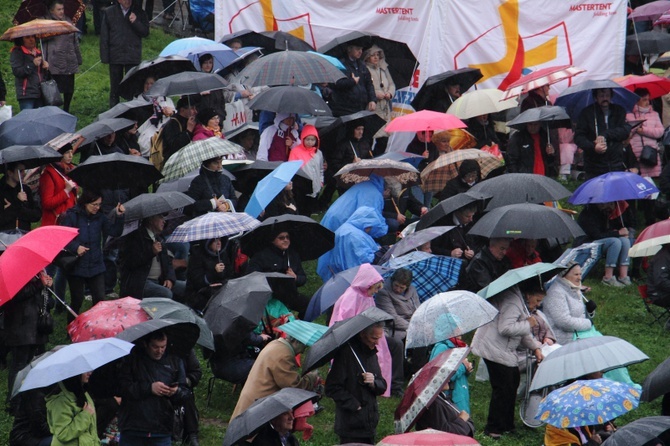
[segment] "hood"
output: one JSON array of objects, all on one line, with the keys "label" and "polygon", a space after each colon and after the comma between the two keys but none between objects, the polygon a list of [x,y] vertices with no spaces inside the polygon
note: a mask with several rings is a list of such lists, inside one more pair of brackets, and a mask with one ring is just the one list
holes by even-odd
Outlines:
[{"label": "hood", "polygon": [[315,148],[318,149],[320,145],[320,139],[316,127],[312,125],[305,125],[301,133],[300,138],[304,146],[304,139],[308,136],[312,136],[316,137],[317,141]]},{"label": "hood", "polygon": [[375,44],[371,47],[365,50],[361,58],[367,65],[371,65],[369,61],[367,60],[370,56],[376,52],[380,52],[379,65],[380,68],[385,69],[388,67],[383,49]]},{"label": "hood", "polygon": [[354,288],[365,291],[371,286],[383,280],[382,277],[372,265],[368,263],[365,263],[360,266],[358,271],[351,284],[351,287]]},{"label": "hood", "polygon": [[358,209],[345,221],[352,226],[363,231],[367,228],[372,228],[368,234],[374,238],[385,236],[388,228],[381,214],[372,207],[364,206]]},{"label": "hood", "polygon": [[276,113],[274,120],[274,125],[278,127],[283,120],[291,116],[294,116],[295,118],[295,114],[289,113]]},{"label": "hood", "polygon": [[370,174],[368,182],[375,186],[382,194],[384,190],[384,178],[376,174],[372,173],[373,174]]}]

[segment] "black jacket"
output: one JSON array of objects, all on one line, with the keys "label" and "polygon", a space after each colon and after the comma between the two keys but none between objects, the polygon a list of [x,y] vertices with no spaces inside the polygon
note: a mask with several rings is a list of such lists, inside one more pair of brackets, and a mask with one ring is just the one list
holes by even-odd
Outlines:
[{"label": "black jacket", "polygon": [[209,170],[201,166],[198,176],[192,181],[186,194],[196,201],[191,207],[191,211],[194,216],[198,216],[214,210],[212,204],[211,200],[215,197],[219,198],[223,196],[231,201],[236,208],[237,204],[237,198],[235,191],[229,178],[221,172],[216,172]]},{"label": "black jacket", "polygon": [[[262,426],[253,440],[250,446],[299,446],[299,442],[293,434],[289,433],[284,444],[282,442],[279,435],[276,430],[271,427],[269,422]],[[239,444],[250,444],[248,443],[240,442]]]},{"label": "black jacket", "polygon": [[[195,243],[190,248],[187,272],[186,286],[185,293],[186,303],[193,308],[197,310],[202,311],[216,289],[209,285],[216,283],[224,284],[233,275],[233,266],[224,248],[218,254],[208,249],[207,246],[210,240],[206,241]],[[222,273],[217,273],[215,267],[219,263],[223,263],[225,267]]]},{"label": "black jacket", "polygon": [[439,156],[439,152],[435,144],[431,142],[427,143],[420,141],[416,135],[408,145],[406,149],[407,152],[419,155],[423,155],[427,148],[428,151],[428,157],[423,159],[419,164],[418,170],[422,171],[428,164],[436,160]]},{"label": "black jacket", "polygon": [[[532,135],[525,129],[513,133],[509,140],[507,147],[507,169],[509,173],[533,173],[535,154],[534,141]],[[547,144],[547,133],[545,129],[541,128],[539,134],[540,148],[543,160],[545,171],[545,176],[555,177],[558,173],[556,168],[557,152],[559,146],[556,141],[550,141],[555,151],[552,155],[547,154],[546,150]]]},{"label": "black jacket", "polygon": [[[330,104],[333,116],[341,116],[354,113],[366,109],[369,102],[376,102],[376,96],[370,73],[363,60],[353,61],[346,57],[340,60],[345,67],[344,73],[345,77],[330,85],[332,92],[332,101]],[[360,78],[357,84],[353,79],[352,74]]]},{"label": "black jacket", "polygon": [[154,258],[157,257],[161,268],[161,274],[158,281],[161,285],[165,280],[176,281],[176,277],[172,264],[172,260],[168,253],[168,249],[160,236],[155,237],[162,243],[162,250],[157,256],[153,252],[153,242],[146,228],[140,227],[138,230],[134,231],[126,236],[122,247],[120,251],[120,282],[121,294],[125,296],[132,296],[136,298],[143,298],[143,290],[151,268],[151,264]]},{"label": "black jacket", "polygon": [[2,306],[4,313],[4,345],[9,347],[27,345],[44,345],[48,340],[48,336],[38,333],[37,328],[37,324],[40,312],[40,308],[43,308],[45,300],[42,294],[43,285],[39,279],[31,279],[31,281],[20,290],[17,295]]},{"label": "black jacket", "polygon": [[624,226],[621,222],[622,219],[618,217],[611,219],[595,205],[587,205],[579,215],[577,221],[579,225],[584,231],[586,235],[575,240],[575,246],[585,243],[612,237],[620,237],[618,231],[624,227],[630,228],[635,227],[634,221],[634,217],[631,206],[627,208],[622,215]]},{"label": "black jacket", "polygon": [[487,286],[511,268],[510,260],[506,256],[501,260],[497,260],[492,254],[488,246],[485,246],[475,255],[467,267],[462,288],[475,293]]},{"label": "black jacket", "polygon": [[356,140],[352,138],[347,138],[346,140],[337,145],[337,147],[329,153],[324,153],[324,155],[327,159],[328,166],[328,170],[335,174],[344,166],[354,161],[354,151],[356,152],[356,156],[361,159],[368,159],[372,158],[371,147],[367,140]]},{"label": "black jacket", "polygon": [[177,113],[171,117],[162,129],[163,151],[164,162],[166,160],[180,149],[188,144],[192,141],[193,133],[187,130],[187,125],[188,119]]},{"label": "black jacket", "polygon": [[299,254],[294,250],[290,248],[286,251],[281,251],[273,245],[258,252],[251,257],[246,273],[256,272],[277,273],[285,273],[289,267],[293,270],[297,277],[293,281],[286,279],[273,279],[269,280],[274,296],[285,304],[289,309],[299,311],[305,311],[309,300],[299,294],[297,288],[303,286],[306,282],[307,278]]},{"label": "black jacket", "polygon": [[[35,201],[31,190],[28,186],[24,185],[23,189],[27,196],[27,201],[23,202],[16,197],[21,190],[20,184],[15,187],[9,186],[6,181],[6,176],[0,180],[0,201],[3,205],[3,209],[0,212],[0,230],[12,230],[18,228],[27,231],[31,231],[31,223],[38,222],[41,218],[41,211]],[[11,204],[5,208],[5,200]]]},{"label": "black jacket", "polygon": [[39,388],[20,393],[16,398],[18,398],[17,407],[14,414],[15,418],[9,436],[9,446],[37,446],[42,439],[51,435],[47,421],[46,415],[45,388]]},{"label": "black jacket", "polygon": [[500,141],[495,131],[493,121],[490,116],[486,125],[481,124],[476,118],[471,118],[466,121],[467,126],[468,126],[466,130],[474,136],[477,141],[476,148],[481,149],[484,145],[500,144]]},{"label": "black jacket", "polygon": [[426,411],[417,418],[416,425],[416,430],[434,429],[459,435],[474,437],[474,425],[471,419],[465,421],[459,417],[459,413],[452,403],[448,402],[445,396],[440,392],[436,400],[430,405]]},{"label": "black jacket", "polygon": [[423,204],[414,197],[410,192],[408,188],[402,190],[398,199],[390,197],[384,199],[384,206],[382,212],[383,217],[386,219],[396,219],[399,212],[404,216],[408,209],[413,215],[420,216]]},{"label": "black jacket", "polygon": [[650,299],[655,303],[659,301],[667,302],[670,298],[670,248],[665,245],[651,260],[647,273],[647,282],[648,288],[647,293]]},{"label": "black jacket", "polygon": [[[443,190],[437,194],[437,198],[441,200],[445,200],[460,193],[467,192],[471,187],[459,177],[455,177],[448,181],[447,182]],[[480,180],[476,181],[479,182]]]},{"label": "black jacket", "polygon": [[[459,225],[442,235],[434,239],[431,243],[432,254],[450,256],[452,250],[459,248],[463,250],[469,249],[478,252],[484,243],[484,239],[481,237],[467,234],[474,224],[473,222],[464,226]],[[453,214],[449,214],[446,218],[440,220],[439,225],[451,226],[455,225],[453,218]]]},{"label": "black jacket", "polygon": [[[35,57],[30,54],[25,52],[21,46],[15,46],[11,48],[10,61],[12,72],[15,78],[15,88],[17,99],[39,99],[41,96],[40,82],[44,80],[45,72],[33,62]],[[4,91],[0,91],[0,95],[4,101],[6,94],[6,87]],[[4,82],[2,84],[4,88]]]},{"label": "black jacket", "polygon": [[[142,61],[142,39],[149,36],[149,22],[144,11],[133,3],[125,17],[119,3],[106,8],[103,12],[100,34],[100,58],[102,63],[109,64],[137,65]],[[132,24],[128,18],[131,13],[135,13],[136,19]]]}]

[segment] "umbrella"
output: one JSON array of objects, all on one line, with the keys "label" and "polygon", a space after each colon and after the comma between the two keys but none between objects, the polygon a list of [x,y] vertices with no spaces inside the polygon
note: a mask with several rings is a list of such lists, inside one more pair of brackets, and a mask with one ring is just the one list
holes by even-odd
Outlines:
[{"label": "umbrella", "polygon": [[638,236],[635,242],[629,252],[629,257],[645,257],[652,256],[661,250],[662,245],[670,243],[670,219],[666,219],[645,228]]},{"label": "umbrella", "polygon": [[276,235],[281,232],[288,232],[291,237],[291,249],[297,251],[302,261],[312,260],[316,259],[334,247],[334,232],[322,226],[314,220],[305,216],[286,214],[275,217],[271,217],[265,220],[257,227],[240,239],[242,251],[250,257],[261,250],[269,246]]},{"label": "umbrella", "polygon": [[299,51],[282,51],[262,57],[256,60],[243,69],[238,76],[238,81],[248,86],[306,85],[312,83],[325,83],[334,82],[344,77],[344,74],[325,59],[315,54]]},{"label": "umbrella", "polygon": [[4,252],[8,246],[16,242],[28,232],[17,228],[12,230],[0,231],[0,252]]},{"label": "umbrella", "polygon": [[[346,129],[350,129],[359,126],[364,126],[363,140],[371,141],[380,129],[388,123],[374,112],[363,110],[351,114],[338,117],[324,116],[318,116],[314,124],[318,130],[323,144],[332,141],[332,143],[347,138]],[[328,134],[328,138],[323,137]]]},{"label": "umbrella", "polygon": [[45,164],[59,161],[63,157],[60,153],[49,146],[45,145],[14,145],[0,150],[0,163],[5,164],[20,162],[27,169],[38,167]]},{"label": "umbrella", "polygon": [[213,335],[205,320],[201,317],[191,308],[181,303],[165,298],[144,298],[140,303],[141,308],[153,319],[169,319],[197,324],[200,330],[197,342],[200,345],[211,350],[215,350]]},{"label": "umbrella", "polygon": [[[358,272],[360,266],[356,266],[336,274],[323,284],[313,295],[308,306],[304,319],[308,321],[312,321],[331,308],[351,284]],[[377,265],[372,265],[381,276],[393,270]]]},{"label": "umbrella", "polygon": [[163,181],[168,181],[180,178],[186,175],[195,169],[200,168],[202,163],[207,160],[241,153],[245,150],[240,146],[230,141],[217,137],[212,137],[207,139],[192,142],[183,147],[176,152],[166,161],[162,171],[163,177]]},{"label": "umbrella", "polygon": [[645,379],[642,386],[642,392],[641,401],[650,402],[657,398],[670,392],[670,358],[667,358],[654,369]]},{"label": "umbrella", "polygon": [[556,181],[543,175],[515,173],[511,173],[492,178],[474,185],[467,193],[475,193],[489,194],[493,197],[488,204],[486,210],[490,210],[502,206],[519,203],[541,203],[549,201],[559,200],[570,195],[570,191]]},{"label": "umbrella", "polygon": [[243,42],[243,47],[253,46],[262,47],[266,53],[271,53],[288,50],[293,51],[314,51],[313,47],[303,40],[291,34],[281,31],[267,31],[259,33],[248,29],[245,29],[234,33],[223,36],[220,40],[224,44],[234,39],[239,39]]},{"label": "umbrella", "polygon": [[371,325],[380,322],[390,321],[394,318],[382,310],[375,307],[371,307],[366,309],[357,315],[343,321],[336,323],[330,327],[319,340],[315,342],[308,352],[303,364],[302,373],[304,374],[325,364],[331,359],[339,348],[343,346],[352,338]]},{"label": "umbrella", "polygon": [[561,347],[547,356],[539,365],[531,383],[530,392],[554,385],[592,373],[600,371],[604,372],[648,360],[648,356],[627,341],[611,336],[598,336],[587,338],[580,338]]},{"label": "umbrella", "polygon": [[453,103],[446,112],[462,119],[467,119],[482,115],[492,114],[512,108],[517,107],[518,103],[516,98],[512,98],[503,100],[503,92],[497,89],[481,89],[476,91],[467,92],[453,102]]},{"label": "umbrella", "polygon": [[419,179],[419,171],[409,163],[385,159],[372,158],[374,159],[365,159],[355,163],[348,164],[342,167],[335,175],[340,185],[349,185],[356,184],[370,180],[370,175],[375,174],[384,178],[388,177],[393,178],[403,185],[408,185],[415,184]]},{"label": "umbrella", "polygon": [[[423,302],[429,299],[436,294],[454,288],[457,284],[463,261],[459,259],[447,256],[435,255],[419,251],[415,251],[400,257],[391,260],[385,265],[396,270],[400,268],[406,268],[413,272],[413,284],[416,289],[420,301]],[[384,277],[389,277],[392,273],[387,273]]]},{"label": "umbrella", "polygon": [[9,28],[0,36],[0,40],[9,41],[22,37],[29,36],[35,36],[39,39],[60,35],[78,32],[78,28],[71,23],[66,21],[39,19],[35,19],[28,22]]},{"label": "umbrella", "polygon": [[455,128],[465,128],[468,126],[455,116],[447,113],[441,113],[428,110],[421,110],[421,111],[400,116],[395,118],[387,125],[385,131],[390,132],[405,131],[409,132],[428,131],[434,131],[447,130]]},{"label": "umbrella", "polygon": [[302,166],[302,161],[299,160],[295,161],[290,161],[282,163],[277,167],[258,183],[251,196],[245,209],[246,213],[255,218],[257,218],[274,198],[282,191],[291,180],[296,173]]},{"label": "umbrella", "polygon": [[575,238],[586,235],[581,227],[571,218],[559,209],[538,204],[524,203],[508,205],[496,208],[482,216],[468,232],[468,234],[479,235],[488,238],[510,238],[533,239],[558,238]]},{"label": "umbrella", "polygon": [[646,55],[657,55],[670,50],[670,36],[666,32],[654,31],[647,31],[631,35],[626,38],[626,55],[635,55],[639,54]]},{"label": "umbrella", "polygon": [[436,227],[427,228],[413,233],[397,242],[389,248],[379,261],[380,265],[388,261],[392,258],[397,258],[444,234],[454,228],[454,226],[434,226]]},{"label": "umbrella", "polygon": [[181,243],[198,241],[237,235],[243,232],[249,231],[257,227],[261,223],[244,212],[209,212],[205,214],[192,219],[178,226],[167,239],[167,243]]},{"label": "umbrella", "polygon": [[505,125],[509,126],[518,130],[522,130],[526,128],[526,124],[536,122],[543,122],[550,128],[557,128],[561,127],[566,128],[571,128],[572,124],[569,116],[563,107],[557,106],[544,106],[540,107],[531,108],[521,113]]},{"label": "umbrella", "polygon": [[534,263],[536,264],[528,265],[508,271],[481,290],[477,294],[482,297],[488,299],[506,290],[523,281],[533,277],[537,277],[543,283],[561,269],[566,267],[548,263]]},{"label": "umbrella", "polygon": [[[272,171],[279,166],[283,162],[277,161],[270,162],[270,161],[257,160],[252,163],[235,170],[236,181],[234,185],[236,190],[244,194],[251,195],[259,182]],[[302,190],[312,190],[312,180],[300,169],[293,178],[294,188]]]},{"label": "umbrella", "polygon": [[195,344],[199,337],[200,329],[196,323],[163,318],[164,319],[152,319],[132,326],[117,334],[115,337],[129,342],[134,342],[153,332],[160,330],[164,331],[168,338],[168,351],[172,353],[183,357],[187,356]]},{"label": "umbrella", "polygon": [[152,102],[148,101],[142,97],[140,97],[126,102],[121,102],[110,109],[98,115],[98,120],[123,117],[129,118],[131,111],[135,110],[148,118],[153,112],[153,106]]},{"label": "umbrella", "polygon": [[123,118],[109,118],[96,121],[83,128],[78,132],[80,136],[86,140],[86,144],[96,141],[112,133],[122,131],[136,125],[135,121]]},{"label": "umbrella", "polygon": [[[14,16],[13,23],[16,25],[25,23],[35,19],[42,19],[49,13],[47,3],[42,0],[23,0],[20,5],[19,8]],[[82,0],[67,0],[63,2],[65,11],[65,15],[71,19],[72,23],[76,25],[81,16],[85,12],[86,6]]]},{"label": "umbrella", "polygon": [[13,398],[19,393],[21,385],[22,385],[27,375],[38,363],[47,358],[66,345],[58,345],[51,349],[35,357],[27,366],[20,370],[18,372],[15,378],[13,387],[11,393],[10,398]]},{"label": "umbrella", "polygon": [[228,84],[226,80],[216,74],[199,72],[184,72],[171,75],[157,80],[146,95],[150,97],[167,96],[188,95],[199,94],[203,92],[221,89],[225,88]]},{"label": "umbrella", "polygon": [[187,58],[177,55],[172,55],[164,56],[162,55],[153,59],[144,61],[130,69],[126,74],[119,85],[119,94],[124,98],[130,100],[143,93],[146,79],[150,76],[159,79],[175,74],[185,72],[192,72],[196,71],[193,62]]},{"label": "umbrella", "polygon": [[159,57],[165,57],[175,55],[180,52],[186,50],[199,47],[200,46],[213,44],[218,43],[213,40],[200,37],[189,37],[175,40],[171,42],[160,52]]},{"label": "umbrella", "polygon": [[670,417],[666,416],[650,416],[633,421],[623,426],[618,427],[616,431],[607,439],[601,444],[604,446],[631,446],[644,445],[658,437],[670,429]]},{"label": "umbrella", "polygon": [[568,386],[554,390],[543,399],[539,406],[536,419],[560,428],[564,428],[602,424],[626,413],[637,407],[639,402],[639,393],[633,386],[605,379],[598,379],[594,380],[579,380]]},{"label": "umbrella", "polygon": [[144,193],[124,203],[125,211],[125,222],[127,223],[131,221],[144,219],[155,215],[164,214],[170,211],[182,208],[195,202],[191,197],[179,192],[158,192],[154,193]]},{"label": "umbrella", "polygon": [[655,185],[639,175],[629,172],[610,172],[588,180],[578,187],[570,197],[568,201],[572,204],[583,204],[615,202],[621,200],[630,200],[643,199],[655,193],[659,192]]},{"label": "umbrella", "polygon": [[507,99],[518,96],[544,86],[551,85],[573,77],[587,70],[569,65],[561,65],[542,68],[534,71],[522,77],[508,86],[503,95],[503,99]]},{"label": "umbrella", "polygon": [[63,346],[45,358],[40,360],[27,374],[21,385],[19,392],[44,387],[84,373],[92,371],[112,361],[128,355],[133,348],[133,344],[120,339],[111,338],[107,339],[100,339]]},{"label": "umbrella", "polygon": [[59,226],[44,226],[31,231],[8,247],[0,257],[0,306],[10,300],[37,274],[50,263],[64,247],[78,235],[78,229]]},{"label": "umbrella", "polygon": [[403,433],[409,431],[415,423],[417,418],[434,402],[445,385],[453,375],[471,350],[466,347],[451,349],[440,354],[425,365],[413,376],[408,385],[403,397],[394,414],[395,426],[396,433]]},{"label": "umbrella", "polygon": [[149,161],[142,157],[117,153],[107,155],[90,157],[70,172],[69,177],[85,188],[100,189],[118,189],[132,187],[146,187],[160,179],[162,175]]},{"label": "umbrella", "polygon": [[202,55],[208,54],[212,56],[214,62],[212,72],[216,72],[231,64],[239,57],[238,54],[229,47],[221,43],[210,43],[198,46],[180,51],[176,55],[189,59],[198,71],[202,71],[199,60]]},{"label": "umbrella", "polygon": [[148,315],[140,308],[140,300],[132,297],[126,297],[124,298],[99,302],[92,307],[87,311],[77,316],[73,321],[69,323],[67,328],[70,339],[74,342],[80,342],[113,337],[127,328],[149,320]]},{"label": "umbrella", "polygon": [[653,1],[635,8],[628,16],[628,18],[634,21],[651,21],[656,20],[665,13],[670,10],[670,1],[664,0],[657,1]]},{"label": "umbrella", "polygon": [[421,173],[422,189],[428,192],[438,192],[442,191],[448,181],[458,176],[458,169],[463,161],[467,159],[473,159],[477,161],[480,166],[482,178],[485,178],[490,172],[501,167],[503,163],[497,157],[489,153],[479,149],[461,149],[441,155],[434,161],[429,164]]},{"label": "umbrella", "polygon": [[447,86],[457,84],[462,92],[469,90],[477,81],[483,77],[481,70],[473,68],[461,68],[456,70],[452,70],[428,77],[416,94],[410,105],[417,111],[425,109],[434,100],[444,94]]},{"label": "umbrella", "polygon": [[474,438],[466,436],[449,433],[432,429],[426,429],[424,430],[401,434],[391,435],[384,438],[376,445],[379,446],[428,446],[432,445],[451,446],[480,445]]},{"label": "umbrella", "polygon": [[564,107],[571,118],[576,121],[579,117],[583,109],[594,103],[594,98],[592,92],[595,89],[610,88],[613,90],[612,103],[622,106],[627,111],[631,111],[633,107],[639,100],[638,96],[611,80],[588,80],[565,89],[555,100],[555,105]]},{"label": "umbrella", "polygon": [[643,76],[630,75],[615,79],[617,83],[632,92],[638,88],[646,88],[649,92],[651,100],[670,93],[670,79],[654,74],[641,75]]},{"label": "umbrella", "polygon": [[313,91],[308,89],[291,85],[289,86],[283,86],[273,87],[256,95],[248,104],[249,108],[255,110],[263,110],[288,113],[305,114],[315,116],[327,116],[332,115],[331,110],[323,99]]},{"label": "umbrella", "polygon": [[421,347],[427,347],[450,338],[465,334],[493,320],[498,313],[497,309],[477,294],[463,290],[440,293],[422,303],[412,316],[407,330],[406,349]]},{"label": "umbrella", "polygon": [[491,193],[474,191],[471,189],[466,192],[458,194],[447,199],[441,201],[425,214],[421,218],[416,227],[417,231],[439,224],[445,225],[454,221],[445,222],[439,221],[448,216],[455,211],[475,202],[479,202],[481,208],[483,209],[492,197]]},{"label": "umbrella", "polygon": [[[184,192],[188,191],[192,182],[200,173],[198,167],[184,176],[179,178],[168,181],[165,181],[161,183],[156,191],[159,192]],[[235,181],[237,179],[234,175],[224,168],[222,171],[222,174],[228,177],[231,181]]]},{"label": "umbrella", "polygon": [[54,106],[48,106],[35,109],[25,110],[6,121],[0,124],[0,147],[6,147],[21,144],[34,145],[45,144],[54,138],[66,132],[74,133],[77,121],[76,117]]},{"label": "umbrella", "polygon": [[317,340],[321,338],[328,328],[329,327],[323,325],[305,321],[303,320],[294,320],[282,325],[277,328],[295,339],[296,339],[307,346],[312,346]]},{"label": "umbrella", "polygon": [[338,59],[332,56],[327,55],[319,52],[313,51],[307,51],[310,53],[317,55],[326,59],[327,60],[337,68],[345,72],[346,68],[342,62]]},{"label": "umbrella", "polygon": [[232,420],[227,428],[223,443],[223,446],[230,446],[236,444],[241,440],[254,434],[258,429],[278,416],[297,407],[310,400],[314,400],[319,397],[316,393],[309,391],[296,388],[286,387],[268,396],[258,399],[247,409]]}]

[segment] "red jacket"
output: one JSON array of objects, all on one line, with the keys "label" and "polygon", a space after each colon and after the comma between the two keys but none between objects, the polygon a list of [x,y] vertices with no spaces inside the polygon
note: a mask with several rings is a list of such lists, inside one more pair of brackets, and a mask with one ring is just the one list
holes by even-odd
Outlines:
[{"label": "red jacket", "polygon": [[61,174],[51,165],[48,165],[40,177],[40,193],[42,209],[42,226],[55,225],[57,217],[76,204],[76,189],[71,190],[69,194],[65,192],[65,181]]}]

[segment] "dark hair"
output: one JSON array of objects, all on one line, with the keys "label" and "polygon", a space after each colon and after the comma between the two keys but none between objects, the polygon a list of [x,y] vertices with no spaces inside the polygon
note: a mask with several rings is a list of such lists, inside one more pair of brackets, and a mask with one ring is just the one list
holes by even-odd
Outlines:
[{"label": "dark hair", "polygon": [[635,88],[634,93],[639,96],[641,97],[650,95],[650,93],[648,89],[643,87],[638,87],[640,88]]},{"label": "dark hair", "polygon": [[9,171],[15,171],[19,165],[24,165],[25,168],[25,164],[22,163],[24,162],[18,161],[14,162],[12,162],[5,165],[6,170]]},{"label": "dark hair", "polygon": [[90,189],[84,189],[80,196],[77,200],[77,204],[81,206],[91,203],[102,197],[101,193],[98,191]]},{"label": "dark hair", "polygon": [[481,168],[479,164],[476,160],[468,159],[463,161],[460,165],[458,169],[458,177],[463,178],[468,174],[472,172],[476,172],[478,178],[477,182],[481,180]]},{"label": "dark hair", "polygon": [[85,390],[81,382],[81,375],[76,375],[62,381],[63,385],[66,389],[74,394],[76,398],[76,403],[78,407],[83,407],[86,402]]},{"label": "dark hair", "polygon": [[394,272],[391,278],[392,283],[395,282],[409,287],[411,283],[413,278],[413,274],[411,270],[404,268],[400,268]]},{"label": "dark hair", "polygon": [[160,341],[167,340],[168,338],[167,333],[163,330],[160,329],[155,331],[151,332],[145,336],[144,337],[145,343],[148,345],[150,342],[155,340]]},{"label": "dark hair", "polygon": [[476,213],[478,209],[478,206],[476,202],[474,202],[466,205],[453,212],[456,214],[462,215],[465,213],[471,212]]},{"label": "dark hair", "polygon": [[51,11],[54,7],[55,5],[59,4],[64,5],[64,0],[52,0],[47,3],[48,10]]},{"label": "dark hair", "polygon": [[612,88],[596,88],[598,89],[593,89],[592,92],[593,97],[596,97],[598,93],[598,92],[607,90],[608,91],[611,93],[613,93],[613,92]]},{"label": "dark hair", "polygon": [[212,60],[213,62],[213,55],[209,53],[205,53],[199,57],[198,61],[202,69],[202,64],[207,61]]},{"label": "dark hair", "polygon": [[525,280],[519,283],[518,286],[520,290],[523,295],[532,294],[546,294],[546,291],[543,286],[541,278],[535,277],[530,278]]},{"label": "dark hair", "polygon": [[216,116],[218,116],[218,113],[212,108],[205,108],[203,109],[198,111],[197,116],[197,118],[198,122],[204,126],[206,126],[209,120]]},{"label": "dark hair", "polygon": [[200,96],[198,95],[183,95],[185,96],[181,96],[176,105],[177,110],[184,108],[195,107],[200,101]]},{"label": "dark hair", "polygon": [[243,43],[241,39],[237,38],[234,38],[222,43],[226,44],[225,45],[229,46],[234,43],[238,43],[241,45],[243,45]]}]

